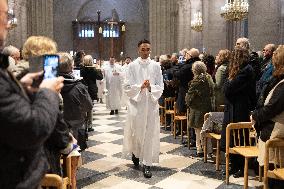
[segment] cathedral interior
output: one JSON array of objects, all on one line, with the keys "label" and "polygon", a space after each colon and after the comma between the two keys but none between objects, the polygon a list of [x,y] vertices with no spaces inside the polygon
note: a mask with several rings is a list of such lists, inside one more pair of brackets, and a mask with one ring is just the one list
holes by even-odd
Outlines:
[{"label": "cathedral interior", "polygon": [[[79,50],[84,50],[87,54],[91,54],[96,60],[107,60],[111,57],[115,57],[119,62],[126,57],[137,58],[137,42],[143,39],[148,39],[151,43],[151,58],[164,54],[178,53],[185,48],[195,48],[202,52],[216,55],[220,49],[227,49],[232,50],[238,37],[245,37],[249,39],[252,51],[261,51],[266,44],[284,44],[284,0],[242,0],[242,2],[248,2],[249,6],[245,16],[232,19],[220,14],[226,3],[238,0],[102,0],[8,0],[9,9],[13,10],[16,20],[9,31],[7,40],[5,45],[12,45],[21,49],[28,36],[39,35],[50,37],[58,44],[58,51],[68,52],[72,55]],[[225,184],[225,176],[222,171],[225,170],[225,162],[221,159],[220,170],[216,171],[214,158],[209,158],[205,164],[203,157],[196,157],[196,148],[189,149],[183,145],[179,135],[175,140],[170,131],[161,126],[160,139],[160,163],[152,167],[153,176],[150,180],[143,177],[143,173],[132,164],[131,159],[124,159],[121,154],[123,139],[123,128],[128,110],[122,109],[118,115],[110,115],[104,104],[95,103],[93,111],[93,125],[94,131],[89,132],[88,147],[82,154],[82,161],[77,173],[77,188],[92,189],[99,189],[103,188],[118,189],[134,188],[139,189],[187,189],[191,188],[202,189],[223,189],[227,188],[234,189],[244,188],[244,177],[236,178],[230,177],[230,185]],[[258,181],[253,170],[249,168],[248,189],[263,188],[263,182]]]}]

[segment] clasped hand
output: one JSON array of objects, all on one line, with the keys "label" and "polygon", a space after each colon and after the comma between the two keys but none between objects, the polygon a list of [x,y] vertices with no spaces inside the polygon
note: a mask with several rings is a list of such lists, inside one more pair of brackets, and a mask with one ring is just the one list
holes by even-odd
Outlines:
[{"label": "clasped hand", "polygon": [[149,80],[144,80],[143,85],[142,83],[141,90],[142,90],[146,88],[150,91],[151,91],[150,83]]}]

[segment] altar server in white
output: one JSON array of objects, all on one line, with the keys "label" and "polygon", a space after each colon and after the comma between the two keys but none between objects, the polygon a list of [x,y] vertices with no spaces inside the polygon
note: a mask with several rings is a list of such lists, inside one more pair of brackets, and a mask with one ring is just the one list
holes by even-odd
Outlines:
[{"label": "altar server in white", "polygon": [[150,168],[153,163],[159,163],[160,142],[160,138],[159,136],[160,132],[159,109],[158,100],[162,94],[164,88],[161,68],[159,64],[149,58],[151,47],[149,40],[143,40],[138,43],[138,51],[140,56],[128,66],[127,80],[125,82],[125,90],[128,97],[129,97],[128,112],[126,123],[124,130],[123,155],[132,155],[132,160],[135,166],[139,167],[139,159],[143,166],[144,177],[151,178],[152,174]]}]

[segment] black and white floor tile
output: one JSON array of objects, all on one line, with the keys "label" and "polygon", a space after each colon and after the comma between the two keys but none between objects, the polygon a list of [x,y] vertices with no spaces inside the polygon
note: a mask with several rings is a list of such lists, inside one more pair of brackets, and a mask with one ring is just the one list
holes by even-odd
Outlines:
[{"label": "black and white floor tile", "polygon": [[[122,159],[121,154],[123,139],[123,129],[125,122],[127,110],[120,110],[119,115],[109,115],[109,110],[106,111],[105,104],[95,104],[94,109],[94,119],[93,124],[95,131],[89,133],[88,149],[82,153],[83,165],[78,169],[77,178],[77,187],[85,189],[134,189],[198,189],[200,188],[205,189],[236,189],[243,188],[243,178],[236,179],[230,176],[230,186],[224,183],[224,177],[220,171],[215,171],[215,165],[213,161],[203,162],[202,158],[194,157],[195,150],[189,150],[180,143],[180,138],[174,139],[170,132],[161,127],[160,140],[160,163],[152,167],[153,178],[147,179],[143,177],[142,169],[136,169],[130,159]],[[249,188],[261,188],[262,183],[257,182],[254,177],[249,177]],[[221,165],[221,168],[224,169],[225,165]]]}]

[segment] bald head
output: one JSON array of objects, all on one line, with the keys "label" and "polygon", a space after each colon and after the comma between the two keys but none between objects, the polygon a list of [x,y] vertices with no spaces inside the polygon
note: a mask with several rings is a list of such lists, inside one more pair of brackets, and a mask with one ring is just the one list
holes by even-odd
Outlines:
[{"label": "bald head", "polygon": [[263,56],[268,59],[272,57],[273,53],[276,49],[275,44],[268,44],[264,47],[263,52]]},{"label": "bald head", "polygon": [[194,58],[199,57],[199,53],[200,54],[198,49],[194,48],[193,48],[189,50],[189,52],[192,58]]}]

